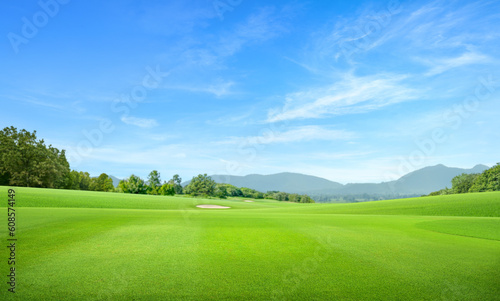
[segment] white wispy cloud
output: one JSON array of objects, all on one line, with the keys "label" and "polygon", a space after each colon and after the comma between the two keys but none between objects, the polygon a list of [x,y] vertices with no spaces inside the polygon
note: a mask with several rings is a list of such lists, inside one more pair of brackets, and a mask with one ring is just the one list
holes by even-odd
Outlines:
[{"label": "white wispy cloud", "polygon": [[270,129],[262,130],[263,134],[259,136],[237,137],[233,137],[228,140],[219,142],[218,144],[233,144],[238,145],[242,144],[251,145],[261,145],[283,143],[311,141],[328,141],[352,139],[356,137],[355,133],[343,130],[328,129],[320,126],[311,125],[307,126],[294,127],[285,131],[274,131]]},{"label": "white wispy cloud", "polygon": [[59,105],[53,103],[48,101],[44,101],[32,96],[22,96],[6,95],[2,95],[2,97],[12,99],[12,100],[24,102],[33,105],[45,107],[58,110],[63,110],[64,108],[63,106]]},{"label": "white wispy cloud", "polygon": [[136,146],[122,145],[119,147],[106,148],[102,147],[93,149],[90,153],[85,156],[85,159],[90,160],[95,160],[101,162],[109,162],[121,164],[129,164],[133,162],[137,164],[142,164],[153,165],[159,163],[158,158],[169,158],[169,160],[173,160],[181,158],[186,158],[187,154],[187,147],[181,145],[172,144],[156,147],[151,147],[147,149],[141,149]]},{"label": "white wispy cloud", "polygon": [[425,75],[430,76],[437,75],[445,72],[451,69],[456,68],[467,65],[476,64],[482,64],[491,62],[491,58],[485,55],[475,52],[470,51],[466,52],[459,56],[451,58],[435,59],[427,60],[427,64],[433,66]]},{"label": "white wispy cloud", "polygon": [[310,155],[312,157],[316,159],[317,160],[321,160],[325,161],[330,160],[338,160],[355,159],[366,158],[370,155],[374,154],[376,152],[374,151],[351,151],[347,152],[316,152]]},{"label": "white wispy cloud", "polygon": [[341,115],[366,112],[375,110],[393,104],[415,99],[418,94],[416,90],[405,86],[402,82],[407,77],[400,75],[377,75],[358,77],[351,74],[346,74],[344,79],[337,83],[326,87],[314,88],[289,94],[286,97],[286,103],[282,108],[269,111],[267,122],[273,122],[298,119],[321,118],[337,115]]},{"label": "white wispy cloud", "polygon": [[249,16],[245,21],[241,23],[231,32],[221,37],[217,51],[219,55],[225,56],[229,56],[241,50],[246,44],[255,43],[260,43],[269,40],[287,32],[287,20],[291,14],[284,9],[279,10],[273,7],[264,7],[257,12]]},{"label": "white wispy cloud", "polygon": [[186,39],[184,47],[181,54],[186,66],[209,66],[219,68],[224,65],[227,58],[235,55],[247,46],[258,45],[288,32],[289,20],[294,15],[294,8],[286,7],[280,9],[270,6],[261,8],[251,14],[245,19],[220,34],[216,38],[212,35],[195,39]]},{"label": "white wispy cloud", "polygon": [[453,48],[466,47],[472,44],[481,44],[491,33],[491,23],[494,19],[498,20],[498,16],[493,14],[486,16],[484,14],[484,9],[498,10],[494,1],[471,1],[462,5],[454,2],[444,1],[433,1],[414,10],[407,18],[399,20],[397,25],[392,32],[394,37],[403,37],[405,42],[414,48],[421,50],[428,49],[434,50],[446,48]]},{"label": "white wispy cloud", "polygon": [[251,108],[250,108],[244,113],[239,113],[241,114],[234,113],[226,115],[223,115],[223,116],[213,120],[208,120],[205,122],[209,125],[232,125],[236,124],[241,125],[246,125],[250,123],[249,119],[255,111]]},{"label": "white wispy cloud", "polygon": [[383,44],[393,36],[393,31],[396,26],[397,20],[401,12],[401,5],[393,5],[379,5],[375,7],[368,5],[361,11],[352,16],[342,16],[335,19],[337,21],[327,23],[321,28],[314,32],[304,48],[302,53],[299,58],[290,60],[310,71],[317,73],[322,73],[325,69],[330,70],[332,66],[338,68],[340,62],[346,62],[350,65],[356,64],[353,60],[353,56],[360,53],[365,53]]},{"label": "white wispy cloud", "polygon": [[161,134],[147,134],[142,136],[152,141],[162,142],[165,141],[172,139],[178,138],[178,136],[177,135]]},{"label": "white wispy cloud", "polygon": [[155,127],[159,125],[157,121],[154,119],[141,118],[130,116],[122,116],[121,121],[127,124],[137,126],[143,128],[150,128]]},{"label": "white wispy cloud", "polygon": [[[214,33],[192,36],[188,35],[159,56],[169,64],[175,56],[177,63],[173,69],[175,74],[171,78],[168,85],[162,86],[164,88],[206,93],[219,97],[230,95],[234,93],[233,89],[238,81],[234,76],[221,78],[220,73],[228,69],[228,60],[236,56],[245,49],[262,45],[266,42],[279,37],[289,32],[290,20],[297,9],[292,6],[278,7],[268,6],[257,9],[239,21]],[[210,83],[212,77],[220,79]]]},{"label": "white wispy cloud", "polygon": [[[59,100],[58,102],[51,101],[43,99],[39,97],[31,95],[8,95],[0,95],[1,98],[13,100],[13,101],[26,103],[32,106],[35,106],[47,108],[63,112],[77,115],[81,115],[88,110],[83,106],[81,101],[64,102]],[[47,98],[46,96],[42,98]]]},{"label": "white wispy cloud", "polygon": [[230,89],[236,84],[232,81],[228,81],[220,80],[212,84],[204,85],[194,85],[184,86],[180,85],[174,86],[168,86],[164,88],[169,89],[179,90],[198,93],[205,93],[212,94],[217,97],[221,97],[230,95],[234,92]]},{"label": "white wispy cloud", "polygon": [[170,1],[156,3],[144,2],[142,9],[138,11],[135,19],[140,27],[147,33],[151,34],[171,36],[176,35],[185,35],[190,33],[197,29],[208,26],[209,21],[217,17],[216,11],[214,9],[212,3],[201,0],[195,0],[187,2],[180,0]]},{"label": "white wispy cloud", "polygon": [[[397,6],[390,4],[380,5],[376,7],[370,6],[352,16],[339,17],[335,22],[326,25],[313,34],[300,55],[290,60],[310,71],[317,73],[329,72],[333,66],[337,69],[345,65],[350,68],[359,66],[361,60],[373,52],[381,51],[385,54],[408,56],[416,53],[420,55],[425,51],[426,57],[433,57],[452,60],[456,58],[457,53],[461,53],[471,45],[481,45],[488,41],[498,39],[499,34],[491,30],[491,24],[496,24],[499,18],[499,14],[484,15],[484,9],[498,10],[494,1],[476,1],[458,5],[457,3],[448,1],[431,1],[423,4],[419,2],[414,3],[402,2]],[[467,51],[462,59],[476,59]],[[434,72],[440,72],[437,68]]]}]

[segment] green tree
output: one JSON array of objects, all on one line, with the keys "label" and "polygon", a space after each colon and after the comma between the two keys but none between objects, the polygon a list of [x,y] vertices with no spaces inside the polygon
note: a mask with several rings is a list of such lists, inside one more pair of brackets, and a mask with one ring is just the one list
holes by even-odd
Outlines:
[{"label": "green tree", "polygon": [[254,195],[254,198],[257,199],[264,199],[264,193],[257,191],[256,191]]},{"label": "green tree", "polygon": [[315,201],[307,195],[302,195],[300,199],[300,203],[315,203]]},{"label": "green tree", "polygon": [[453,194],[453,189],[447,188],[447,187],[438,191],[432,192],[428,195],[431,196],[446,195]]},{"label": "green tree", "polygon": [[290,194],[289,197],[289,201],[292,202],[301,202],[301,196],[297,194]]},{"label": "green tree", "polygon": [[72,170],[69,174],[68,172],[67,178],[65,182],[65,187],[66,189],[77,190],[90,190],[91,178],[88,172],[79,172],[75,170]]},{"label": "green tree", "polygon": [[159,194],[162,195],[166,195],[170,196],[175,195],[175,186],[170,183],[165,183],[160,187],[159,192]]},{"label": "green tree", "polygon": [[496,163],[498,164],[480,174],[475,180],[473,184],[469,190],[469,192],[473,192],[496,191],[500,191],[500,163]]},{"label": "green tree", "polygon": [[273,199],[277,200],[276,194],[277,196],[278,191],[268,191],[267,193],[266,191],[265,198],[266,199]]},{"label": "green tree", "polygon": [[242,190],[230,184],[222,183],[217,183],[216,185],[217,189],[224,189],[226,192],[226,196],[235,196],[235,197],[239,196],[243,196]]},{"label": "green tree", "polygon": [[40,148],[40,151],[45,153],[44,157],[38,164],[40,169],[39,171],[40,187],[57,188],[64,188],[66,185],[70,168],[66,158],[64,150],[60,151],[56,148],[53,148],[50,144],[49,146]]},{"label": "green tree", "polygon": [[114,188],[112,180],[106,173],[102,173],[99,177],[95,178],[92,178],[92,189],[90,190],[97,191],[101,191],[110,192],[114,191]]},{"label": "green tree", "polygon": [[80,174],[79,172],[75,170],[71,170],[71,171],[68,175],[66,183],[66,189],[76,190],[80,190]]},{"label": "green tree", "polygon": [[92,191],[96,191],[97,189],[97,178],[93,177],[91,177],[90,180],[89,190]]},{"label": "green tree", "polygon": [[278,192],[276,196],[278,198],[275,198],[279,201],[288,201],[288,194],[284,192]]},{"label": "green tree", "polygon": [[148,186],[145,184],[144,180],[139,177],[132,174],[128,179],[122,180],[120,182],[118,188],[119,186],[119,191],[126,193],[139,194],[146,194]]},{"label": "green tree", "polygon": [[[262,198],[278,200],[279,201],[285,201],[303,203],[315,203],[315,201],[310,197],[306,195],[300,195],[295,193],[291,194],[283,192],[275,191],[268,191],[266,194],[262,194]],[[257,194],[255,198],[260,198],[260,193],[258,194]]]},{"label": "green tree", "polygon": [[64,150],[60,151],[50,145],[46,146],[43,139],[39,141],[36,136],[36,131],[31,133],[25,130],[18,131],[15,127],[6,127],[0,133],[0,173],[2,182],[9,182],[9,185],[32,187],[59,188],[64,188],[70,171]]},{"label": "green tree", "polygon": [[[10,184],[10,180],[11,176],[10,172],[7,171],[3,173],[1,171],[0,174],[0,186],[6,186]],[[2,164],[0,161],[0,165]]]},{"label": "green tree", "polygon": [[454,193],[467,193],[472,186],[474,182],[479,175],[480,174],[469,174],[461,173],[463,174],[457,176],[452,179],[452,189]]},{"label": "green tree", "polygon": [[160,174],[157,170],[152,170],[148,176],[148,186],[147,193],[149,194],[156,195],[160,194],[161,183],[161,179]]},{"label": "green tree", "polygon": [[182,182],[182,178],[177,174],[175,174],[172,179],[171,182],[172,185],[173,183],[174,189],[176,194],[182,194],[183,192],[183,188],[181,184]]},{"label": "green tree", "polygon": [[89,173],[87,172],[79,172],[79,184],[80,190],[90,190],[91,182],[91,178]]},{"label": "green tree", "polygon": [[222,185],[216,184],[215,193],[214,193],[217,198],[222,199],[227,199],[228,194],[227,189],[224,185]]},{"label": "green tree", "polygon": [[249,188],[243,187],[236,190],[236,193],[240,192],[240,195],[244,197],[259,199],[263,199],[264,198],[264,194],[260,192]]},{"label": "green tree", "polygon": [[241,189],[238,188],[232,185],[226,184],[229,185],[227,189],[228,189],[228,194],[232,196],[242,196],[243,194],[241,190]]},{"label": "green tree", "polygon": [[186,187],[185,191],[189,194],[194,195],[202,195],[213,196],[215,192],[216,183],[215,182],[211,177],[207,176],[207,174],[201,175],[203,174],[199,174],[197,177],[193,177],[190,183]]}]

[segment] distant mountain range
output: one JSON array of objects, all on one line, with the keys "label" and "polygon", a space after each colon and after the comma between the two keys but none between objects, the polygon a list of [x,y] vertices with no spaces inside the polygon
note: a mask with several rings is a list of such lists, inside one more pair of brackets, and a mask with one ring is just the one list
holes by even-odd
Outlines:
[{"label": "distant mountain range", "polygon": [[269,175],[258,175],[254,174],[245,176],[217,175],[211,175],[212,179],[218,183],[225,183],[240,187],[245,187],[257,190],[262,192],[273,191],[314,195],[358,195],[362,194],[375,195],[400,195],[398,196],[428,194],[446,187],[450,188],[452,178],[463,173],[480,173],[490,167],[483,165],[477,165],[470,169],[465,169],[448,167],[441,164],[434,166],[426,167],[409,173],[394,181],[378,183],[357,183],[345,185],[318,177],[295,173],[281,173]]},{"label": "distant mountain range", "polygon": [[261,175],[253,174],[245,176],[215,175],[210,177],[217,183],[225,183],[233,185],[237,187],[245,187],[257,190],[262,192],[273,191],[279,191],[293,193],[304,193],[308,191],[333,190],[341,189],[343,185],[339,183],[327,180],[323,178],[295,173],[289,173],[288,172],[270,175]]}]

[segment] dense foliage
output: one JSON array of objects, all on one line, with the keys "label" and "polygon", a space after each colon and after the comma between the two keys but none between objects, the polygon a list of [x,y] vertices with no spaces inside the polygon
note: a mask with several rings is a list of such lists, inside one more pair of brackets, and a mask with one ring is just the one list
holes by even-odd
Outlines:
[{"label": "dense foliage", "polygon": [[[174,195],[176,192],[176,187],[175,179],[181,180],[176,174],[173,179],[168,182],[161,183],[161,176],[159,172],[153,169],[148,176],[148,180],[147,182],[137,176],[132,174],[128,179],[121,180],[118,185],[117,192],[137,194],[164,195]],[[177,190],[180,193],[182,193],[182,185],[181,190]]]},{"label": "dense foliage", "polygon": [[500,191],[500,163],[496,163],[498,164],[480,174],[462,174],[457,176],[452,179],[452,188],[445,188],[435,192],[429,193],[430,196],[474,192]]},{"label": "dense foliage", "polygon": [[36,134],[36,130],[32,133],[24,129],[19,131],[14,127],[6,127],[0,133],[0,185],[5,185],[48,188],[80,190],[105,191],[113,191],[115,190],[112,180],[107,174],[103,173],[98,177],[93,178],[86,172],[71,170],[65,155],[65,150],[59,150],[51,145],[46,146],[43,139],[38,141]]},{"label": "dense foliage", "polygon": [[68,176],[70,172],[69,164],[66,158],[64,149],[60,151],[50,145],[46,146],[43,139],[38,141],[35,130],[32,134],[24,129],[20,131],[13,127],[6,127],[0,133],[0,185],[7,185],[31,187],[56,188],[65,188],[67,185]]},{"label": "dense foliage", "polygon": [[112,180],[107,174],[103,173],[98,177],[96,178],[92,178],[91,184],[89,188],[91,189],[88,189],[94,191],[113,192],[115,188]]},{"label": "dense foliage", "polygon": [[205,174],[200,174],[197,176],[192,178],[191,182],[185,187],[185,192],[192,195],[197,196],[201,195],[206,196],[214,196],[216,191],[216,182],[210,177]]},{"label": "dense foliage", "polygon": [[311,196],[316,202],[321,203],[353,203],[373,201],[386,200],[405,198],[418,197],[421,195],[417,194],[374,194],[363,193],[353,194],[323,194],[312,194]]},{"label": "dense foliage", "polygon": [[118,188],[120,192],[138,194],[146,194],[148,188],[145,183],[144,180],[139,177],[132,174],[128,179],[122,180],[119,183]]},{"label": "dense foliage", "polygon": [[476,178],[469,190],[469,192],[473,192],[496,191],[500,191],[500,162],[497,165],[485,171]]},{"label": "dense foliage", "polygon": [[228,196],[237,197],[241,197],[259,199],[272,199],[280,201],[285,201],[301,203],[314,203],[313,199],[306,195],[292,194],[276,191],[269,191],[265,193],[260,192],[253,189],[243,187],[241,188],[236,187],[230,184],[226,184],[218,183],[216,186],[216,191],[215,196],[221,198],[225,198]]},{"label": "dense foliage", "polygon": [[268,199],[272,199],[280,201],[285,201],[301,203],[312,203],[316,202],[313,199],[306,195],[301,195],[294,193],[295,194],[291,194],[284,192],[274,191],[270,191],[265,194],[265,198]]},{"label": "dense foliage", "polygon": [[76,190],[90,190],[92,179],[89,174],[88,172],[85,172],[72,170],[69,175],[67,184],[65,188],[67,189]]}]

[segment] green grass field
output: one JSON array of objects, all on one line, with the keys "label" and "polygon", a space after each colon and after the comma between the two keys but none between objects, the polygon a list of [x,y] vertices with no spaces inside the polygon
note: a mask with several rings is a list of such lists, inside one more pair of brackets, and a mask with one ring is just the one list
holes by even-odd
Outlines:
[{"label": "green grass field", "polygon": [[[131,195],[108,193],[22,188],[15,188],[17,221],[16,276],[16,294],[8,293],[8,249],[4,248],[0,255],[2,273],[0,300],[500,300],[500,193],[488,193],[442,196],[351,204],[300,204],[261,200],[245,203],[243,199],[225,200]],[[7,247],[7,187],[0,187],[4,215],[0,232]],[[198,209],[197,204],[229,205],[232,209]]]}]

